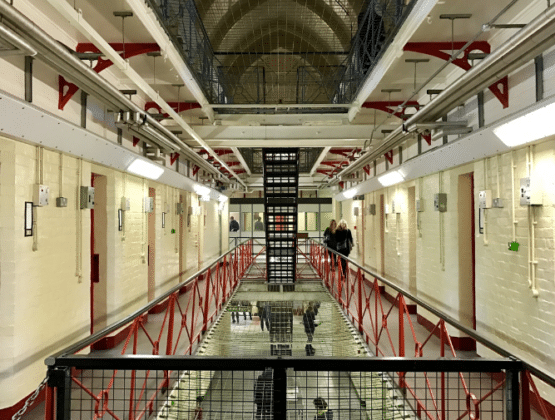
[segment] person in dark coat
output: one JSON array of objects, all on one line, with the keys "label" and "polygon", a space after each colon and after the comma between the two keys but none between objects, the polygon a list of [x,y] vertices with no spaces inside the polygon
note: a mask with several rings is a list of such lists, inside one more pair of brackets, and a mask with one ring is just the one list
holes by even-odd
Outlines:
[{"label": "person in dark coat", "polygon": [[[330,225],[324,232],[324,237],[323,241],[326,247],[327,247],[335,251],[337,250],[336,247],[337,244],[336,239],[336,229],[337,227],[335,219],[330,220]],[[335,264],[335,254],[333,253],[329,253],[331,255],[331,259]]]},{"label": "person in dark coat", "polygon": [[235,220],[233,216],[230,217],[230,222],[229,229],[231,232],[235,232],[240,230],[240,228],[239,223]]},{"label": "person in dark coat", "polygon": [[[336,232],[337,252],[347,257],[348,257],[352,248],[354,244],[353,239],[351,232],[348,228],[345,220],[341,220],[337,229]],[[345,277],[347,273],[347,262],[344,258],[340,258],[342,267],[343,275]]]},{"label": "person in dark coat", "polygon": [[254,392],[254,401],[256,405],[256,420],[271,419],[273,410],[272,404],[273,384],[272,372],[271,368],[265,368],[264,372],[260,375],[258,377],[255,383]]},{"label": "person in dark coat", "polygon": [[257,220],[254,225],[254,230],[257,231],[264,231],[264,226],[263,222],[262,222],[260,217],[258,217]]},{"label": "person in dark coat", "polygon": [[270,331],[270,326],[271,308],[269,304],[270,303],[265,303],[264,305],[259,312],[260,314],[260,323],[262,331],[264,331],[264,324],[266,324],[267,330]]},{"label": "person in dark coat", "polygon": [[317,414],[314,418],[314,420],[333,420],[333,410],[329,409],[327,403],[323,398],[319,397],[315,399],[314,398],[313,403],[317,411]]},{"label": "person in dark coat", "polygon": [[308,342],[311,343],[313,339],[314,332],[316,327],[314,310],[312,306],[308,306],[308,307],[304,314],[303,315],[303,323],[305,331],[306,335],[307,333]]}]

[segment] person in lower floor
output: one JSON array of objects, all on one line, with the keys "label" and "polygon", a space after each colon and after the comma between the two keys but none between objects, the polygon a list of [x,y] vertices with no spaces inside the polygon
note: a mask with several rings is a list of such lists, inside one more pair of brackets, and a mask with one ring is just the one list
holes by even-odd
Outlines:
[{"label": "person in lower floor", "polygon": [[255,420],[268,420],[272,418],[273,407],[272,406],[273,384],[272,372],[271,368],[266,368],[262,374],[258,376],[255,382],[254,393],[254,401],[256,405],[256,413]]},{"label": "person in lower floor", "polygon": [[316,327],[314,310],[312,306],[309,306],[303,315],[303,323],[305,332],[307,335],[308,342],[311,343],[313,339],[314,332]]},{"label": "person in lower floor", "polygon": [[259,310],[260,316],[260,323],[262,331],[264,331],[264,324],[265,324],[268,331],[270,331],[270,326],[271,308],[269,304],[270,303],[265,303],[261,310]]},{"label": "person in lower floor", "polygon": [[317,413],[315,417],[314,416],[314,420],[333,420],[333,410],[329,409],[328,410],[328,405],[324,398],[319,397],[315,399],[314,398],[313,403],[317,411]]}]

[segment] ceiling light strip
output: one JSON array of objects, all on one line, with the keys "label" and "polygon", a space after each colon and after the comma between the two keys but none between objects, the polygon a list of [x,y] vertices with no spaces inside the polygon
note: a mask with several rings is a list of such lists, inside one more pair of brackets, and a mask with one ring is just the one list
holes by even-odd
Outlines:
[{"label": "ceiling light strip", "polygon": [[134,70],[129,66],[129,62],[123,59],[83,17],[81,11],[76,11],[64,0],[46,0],[67,19],[69,20],[70,24],[76,28],[113,62],[115,66],[128,76],[131,81],[141,90],[152,99],[179,125],[217,160],[224,167],[246,188],[246,184],[242,180],[225,162],[218,157],[211,148],[203,140],[179,115],[167,102],[163,100],[155,90]]}]

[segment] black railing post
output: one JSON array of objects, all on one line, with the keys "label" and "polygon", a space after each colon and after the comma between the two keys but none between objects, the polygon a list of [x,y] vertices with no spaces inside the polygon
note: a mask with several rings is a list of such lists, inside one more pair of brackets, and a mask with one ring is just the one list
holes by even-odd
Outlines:
[{"label": "black railing post", "polygon": [[519,401],[519,372],[515,369],[506,370],[505,388],[506,410],[506,420],[519,420],[520,416]]},{"label": "black railing post", "polygon": [[55,368],[50,368],[48,375],[49,376],[48,385],[56,389],[56,420],[70,420],[71,386],[71,378],[70,374],[71,370],[69,367],[57,367]]},{"label": "black railing post", "polygon": [[274,369],[274,394],[273,396],[274,406],[273,408],[274,414],[273,420],[285,420],[287,417],[287,374],[285,368],[281,367]]}]

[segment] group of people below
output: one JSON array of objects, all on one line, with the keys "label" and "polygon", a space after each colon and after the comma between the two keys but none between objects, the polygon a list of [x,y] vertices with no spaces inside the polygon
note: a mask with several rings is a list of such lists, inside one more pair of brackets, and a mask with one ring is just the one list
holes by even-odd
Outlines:
[{"label": "group of people below", "polygon": [[[232,232],[236,232],[240,230],[240,226],[237,220],[232,216],[230,218],[229,231]],[[256,220],[254,224],[254,230],[257,231],[264,231],[264,224],[262,221],[261,217],[256,217]]]},{"label": "group of people below", "polygon": [[[345,220],[341,219],[338,226],[335,219],[331,219],[330,226],[324,231],[324,242],[325,246],[343,256],[348,257],[354,245],[353,238],[350,229],[349,229]],[[347,263],[345,259],[339,257],[341,264],[343,276],[346,276],[347,270]],[[331,253],[331,260],[334,264],[336,262],[335,253]],[[336,264],[340,264],[338,260]]]}]

